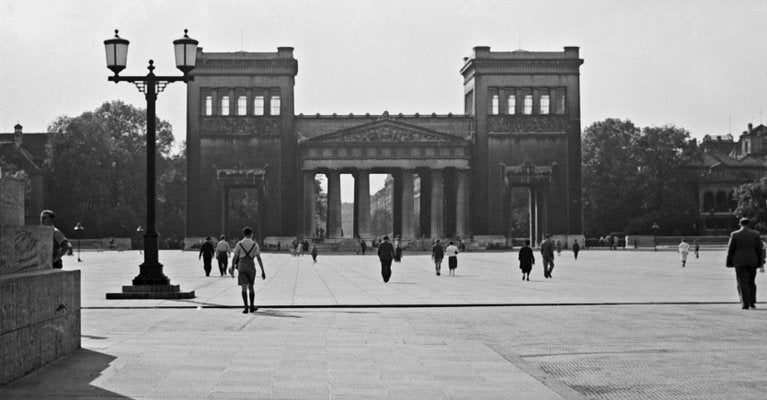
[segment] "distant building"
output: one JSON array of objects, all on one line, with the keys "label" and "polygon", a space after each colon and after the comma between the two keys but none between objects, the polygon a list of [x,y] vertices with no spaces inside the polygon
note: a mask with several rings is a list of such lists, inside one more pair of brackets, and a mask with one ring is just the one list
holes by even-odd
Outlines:
[{"label": "distant building", "polygon": [[39,212],[45,208],[47,188],[46,180],[47,174],[43,167],[46,156],[46,146],[48,137],[46,133],[24,133],[22,125],[16,124],[13,133],[0,133],[0,168],[4,169],[3,174],[12,173],[23,170],[28,179],[29,183],[25,197],[25,225],[39,225]]},{"label": "distant building", "polygon": [[749,123],[748,129],[739,136],[736,142],[731,134],[716,136],[706,135],[699,146],[701,159],[688,165],[698,170],[696,183],[698,195],[699,212],[705,224],[704,231],[709,234],[723,234],[737,228],[737,219],[733,213],[737,206],[737,202],[734,198],[734,191],[740,185],[756,181],[767,175],[767,128],[764,124],[756,127]]}]

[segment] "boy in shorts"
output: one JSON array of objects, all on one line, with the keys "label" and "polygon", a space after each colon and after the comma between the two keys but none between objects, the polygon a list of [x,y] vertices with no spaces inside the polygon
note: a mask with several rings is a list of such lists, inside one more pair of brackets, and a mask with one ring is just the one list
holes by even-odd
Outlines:
[{"label": "boy in shorts", "polygon": [[262,279],[265,279],[265,273],[263,263],[260,254],[260,250],[258,244],[252,239],[253,231],[250,227],[244,227],[243,232],[244,238],[236,244],[234,252],[234,259],[238,259],[238,263],[235,267],[239,270],[238,279],[238,283],[242,289],[242,298],[244,306],[243,314],[252,313],[258,310],[254,304],[254,283],[256,275],[256,271],[254,259],[257,259],[261,270]]}]

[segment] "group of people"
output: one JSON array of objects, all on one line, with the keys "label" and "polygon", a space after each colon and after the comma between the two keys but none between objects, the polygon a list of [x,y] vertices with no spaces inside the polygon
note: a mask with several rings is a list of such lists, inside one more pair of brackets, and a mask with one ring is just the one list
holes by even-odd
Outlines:
[{"label": "group of people", "polygon": [[[552,274],[554,267],[554,250],[556,247],[557,254],[561,254],[561,242],[557,239],[556,245],[552,240],[550,235],[546,235],[545,240],[541,242],[540,249],[543,265],[544,278],[553,278]],[[522,281],[529,281],[529,275],[535,262],[534,254],[530,244],[530,240],[525,240],[525,244],[520,250],[518,254],[519,267],[522,272]],[[572,246],[574,257],[577,260],[580,249],[580,245],[577,240],[574,240]]]},{"label": "group of people", "polygon": [[[229,254],[233,252],[232,263],[229,272],[234,278],[234,270],[238,270],[238,284],[242,289],[243,313],[255,312],[257,308],[254,303],[254,284],[257,272],[255,266],[256,259],[261,269],[261,279],[267,279],[258,244],[253,239],[253,228],[245,227],[242,232],[243,237],[232,250],[224,234],[214,246],[212,237],[207,237],[200,249],[199,258],[203,259],[206,276],[210,276],[212,257],[216,256],[218,262],[220,275],[225,277],[229,260]],[[750,229],[750,220],[742,217],[739,222],[740,229],[731,233],[729,240],[725,265],[735,269],[738,291],[743,310],[756,308],[756,287],[755,280],[757,270],[764,271],[767,247],[758,232]],[[63,266],[62,257],[66,254],[71,246],[63,233],[53,225],[55,215],[52,210],[43,210],[40,215],[40,225],[52,227],[52,268],[60,270]],[[378,255],[381,265],[381,274],[384,282],[390,281],[392,261],[401,259],[401,247],[390,242],[388,236],[384,236],[382,241],[378,246]],[[446,248],[442,247],[440,240],[436,240],[432,248],[432,257],[437,275],[441,275],[441,264],[446,254],[448,258],[449,274],[454,276],[458,263],[457,257],[459,249],[452,240]],[[546,236],[540,247],[545,278],[551,278],[554,267],[554,251],[557,246],[552,242],[550,234]],[[522,272],[522,279],[528,281],[535,258],[528,239],[518,253],[519,268]],[[678,247],[684,268],[690,246],[683,238]],[[571,246],[576,260],[580,246],[576,239]],[[699,255],[699,245],[694,241],[693,248],[697,259]],[[316,245],[311,251],[316,263]]]}]

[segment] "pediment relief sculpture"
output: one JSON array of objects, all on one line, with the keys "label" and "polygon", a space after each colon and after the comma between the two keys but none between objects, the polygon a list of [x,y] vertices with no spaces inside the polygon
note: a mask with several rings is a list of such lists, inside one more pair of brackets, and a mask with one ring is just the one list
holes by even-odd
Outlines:
[{"label": "pediment relief sculpture", "polygon": [[354,128],[317,137],[308,140],[307,142],[322,143],[437,143],[444,144],[463,145],[467,144],[466,139],[459,137],[455,137],[437,132],[426,130],[418,127],[396,124],[387,121],[383,123],[377,123],[371,126]]}]

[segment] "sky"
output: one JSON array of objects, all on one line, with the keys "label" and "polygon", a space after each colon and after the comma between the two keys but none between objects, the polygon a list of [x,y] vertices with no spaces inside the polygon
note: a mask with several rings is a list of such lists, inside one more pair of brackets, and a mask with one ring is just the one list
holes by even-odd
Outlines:
[{"label": "sky", "polygon": [[[446,113],[463,114],[462,59],[471,55],[474,46],[490,46],[492,51],[561,51],[566,46],[581,47],[581,129],[606,118],[629,119],[639,126],[675,125],[687,129],[693,137],[743,132],[748,123],[763,124],[767,107],[767,40],[762,32],[767,13],[766,1],[557,1],[471,0],[423,1],[418,0],[232,1],[82,1],[34,0],[1,2],[0,13],[0,132],[12,132],[16,122],[24,126],[24,132],[43,132],[57,116],[76,116],[116,99],[144,108],[147,102],[132,84],[108,82],[103,43],[117,29],[129,42],[128,65],[123,75],[145,75],[148,59],[154,59],[157,74],[176,75],[172,44],[187,29],[205,51],[274,51],[281,46],[292,46],[299,66],[295,89],[295,113],[314,114]],[[172,124],[177,143],[184,142],[186,133],[185,84],[173,83],[159,95],[156,114]],[[343,199],[351,198],[350,179],[344,179]]]}]

